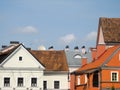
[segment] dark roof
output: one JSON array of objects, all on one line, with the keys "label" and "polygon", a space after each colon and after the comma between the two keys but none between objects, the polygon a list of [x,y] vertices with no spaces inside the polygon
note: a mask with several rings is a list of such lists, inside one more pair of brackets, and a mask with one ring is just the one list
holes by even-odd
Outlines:
[{"label": "dark roof", "polygon": [[22,44],[19,44],[15,46],[13,45],[11,45],[1,50],[0,51],[0,64],[12,53],[15,49],[21,45]]},{"label": "dark roof", "polygon": [[37,50],[31,50],[30,52],[45,66],[45,70],[48,71],[68,71],[68,67],[66,58],[65,53],[63,50],[59,51],[54,51],[56,50],[51,51],[47,50],[43,51]]},{"label": "dark roof", "polygon": [[120,18],[102,18],[104,17],[100,18],[99,23],[99,30],[100,28],[101,27],[102,27],[103,35],[105,43],[120,43]]}]

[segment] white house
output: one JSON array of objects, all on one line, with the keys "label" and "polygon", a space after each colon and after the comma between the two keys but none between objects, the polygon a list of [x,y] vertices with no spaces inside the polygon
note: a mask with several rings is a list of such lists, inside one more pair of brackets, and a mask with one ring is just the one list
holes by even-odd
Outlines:
[{"label": "white house", "polygon": [[0,50],[0,90],[68,90],[68,67],[66,58],[64,50],[58,51],[51,51],[47,50],[43,51],[37,50],[27,50],[23,44],[15,44],[4,48],[5,49]]},{"label": "white house", "polygon": [[45,69],[43,65],[25,48],[22,44],[20,44],[15,46],[13,45],[12,45],[0,51],[0,90],[42,90],[43,86],[43,70]]},{"label": "white house", "polygon": [[69,86],[68,79],[68,69],[69,71],[66,57],[64,50],[58,50],[60,51],[52,50],[43,50],[45,51],[37,50],[32,50],[31,52],[39,61],[40,59],[40,61],[45,67],[43,82],[43,89],[46,90],[67,90],[69,89],[68,84]]}]

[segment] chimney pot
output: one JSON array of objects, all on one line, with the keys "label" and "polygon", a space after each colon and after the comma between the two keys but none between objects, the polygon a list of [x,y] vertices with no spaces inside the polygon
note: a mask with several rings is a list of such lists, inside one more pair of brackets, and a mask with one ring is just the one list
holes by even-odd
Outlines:
[{"label": "chimney pot", "polygon": [[79,47],[77,46],[75,47],[74,48],[75,51],[79,52]]},{"label": "chimney pot", "polygon": [[51,46],[47,49],[52,50],[54,50],[54,48],[55,47]]},{"label": "chimney pot", "polygon": [[65,48],[65,51],[69,51],[69,47],[68,44]]}]

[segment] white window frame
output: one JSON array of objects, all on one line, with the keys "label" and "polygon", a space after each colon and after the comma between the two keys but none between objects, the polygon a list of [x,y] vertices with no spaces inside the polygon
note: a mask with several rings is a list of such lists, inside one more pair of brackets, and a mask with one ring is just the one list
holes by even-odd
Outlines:
[{"label": "white window frame", "polygon": [[80,85],[80,74],[77,78],[77,85]]},{"label": "white window frame", "polygon": [[87,74],[85,74],[85,83],[87,83]]},{"label": "white window frame", "polygon": [[[111,80],[113,82],[118,82],[119,80],[119,72],[117,71],[111,71]],[[116,78],[117,76],[117,80],[115,81],[112,80],[113,79],[112,74],[115,73],[117,74]]]}]

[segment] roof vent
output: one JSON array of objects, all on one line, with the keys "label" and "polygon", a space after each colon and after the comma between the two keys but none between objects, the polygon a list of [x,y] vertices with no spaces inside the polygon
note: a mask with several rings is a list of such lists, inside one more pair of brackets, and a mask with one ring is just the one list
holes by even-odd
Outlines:
[{"label": "roof vent", "polygon": [[51,46],[47,49],[52,50],[54,50],[54,48],[55,47]]},{"label": "roof vent", "polygon": [[79,52],[79,48],[80,47],[76,46],[74,47],[74,51]]},{"label": "roof vent", "polygon": [[69,51],[69,47],[68,44],[65,48],[65,51]]}]

